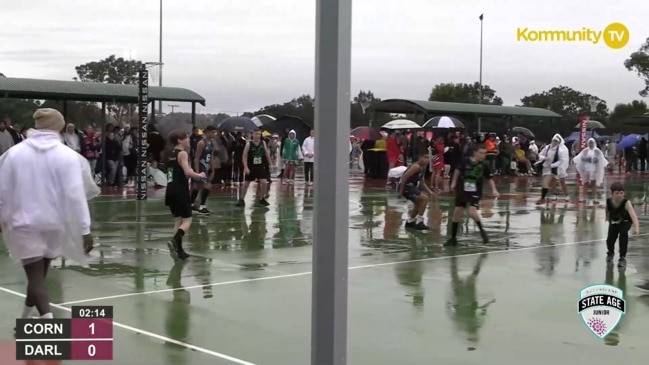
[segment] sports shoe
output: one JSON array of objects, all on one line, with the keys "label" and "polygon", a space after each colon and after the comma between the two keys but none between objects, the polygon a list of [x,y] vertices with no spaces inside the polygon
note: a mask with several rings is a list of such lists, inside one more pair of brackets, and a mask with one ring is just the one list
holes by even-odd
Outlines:
[{"label": "sports shoe", "polygon": [[421,221],[422,222],[417,223],[414,227],[415,229],[420,230],[430,230],[430,227],[429,227]]},{"label": "sports shoe", "polygon": [[258,203],[259,205],[264,206],[268,206],[271,204],[264,199],[266,198],[263,198],[258,201]]},{"label": "sports shoe", "polygon": [[236,206],[240,207],[244,207],[245,205],[245,203],[243,199],[239,199],[237,203],[236,202]]},{"label": "sports shoe", "polygon": [[416,229],[416,222],[414,221],[410,222],[406,221],[405,226],[405,228],[409,228]]},{"label": "sports shoe", "polygon": [[197,212],[200,214],[206,215],[210,215],[211,212],[204,206],[200,206],[199,210]]},{"label": "sports shoe", "polygon": [[614,259],[614,255],[612,254],[607,254],[606,261],[608,263],[613,263]]},{"label": "sports shoe", "polygon": [[444,245],[447,246],[457,246],[458,244],[458,242],[456,238],[454,237],[452,237],[448,239]]},{"label": "sports shoe", "polygon": [[174,240],[173,238],[169,240],[167,244],[169,249],[170,256],[176,261],[180,259],[178,250],[179,252],[178,244],[175,239]]},{"label": "sports shoe", "polygon": [[623,257],[621,257],[618,262],[618,268],[622,268],[626,267],[627,263],[625,258]]},{"label": "sports shoe", "polygon": [[489,243],[489,239],[486,232],[485,231],[481,231],[480,234],[482,238],[484,244]]},{"label": "sports shoe", "polygon": [[181,260],[185,260],[189,258],[190,256],[190,255],[186,253],[182,247],[180,247],[178,251],[178,258]]},{"label": "sports shoe", "polygon": [[536,203],[536,205],[545,205],[547,203],[546,199],[540,198],[542,199],[539,199]]}]

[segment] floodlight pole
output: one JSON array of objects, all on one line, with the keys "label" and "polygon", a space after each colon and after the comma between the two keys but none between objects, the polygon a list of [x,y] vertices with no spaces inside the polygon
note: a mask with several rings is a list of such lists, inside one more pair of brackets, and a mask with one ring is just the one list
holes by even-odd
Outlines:
[{"label": "floodlight pole", "polygon": [[349,194],[349,148],[348,144],[350,115],[351,46],[352,0],[317,0],[316,13],[315,128],[318,134],[315,140],[315,180],[318,184],[314,194],[312,302],[311,351],[311,365],[347,365],[348,264]]},{"label": "floodlight pole", "polygon": [[[159,19],[159,65],[158,86],[162,87],[162,72],[163,74],[162,66],[163,62],[162,61],[163,45],[162,47],[163,41],[163,0],[160,0]],[[162,101],[160,100],[158,105],[159,113],[162,113]]]}]

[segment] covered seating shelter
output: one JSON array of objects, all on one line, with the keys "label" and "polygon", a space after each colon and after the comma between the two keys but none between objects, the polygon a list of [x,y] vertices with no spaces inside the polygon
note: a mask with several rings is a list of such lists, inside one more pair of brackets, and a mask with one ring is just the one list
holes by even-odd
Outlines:
[{"label": "covered seating shelter", "polygon": [[[101,103],[102,117],[102,130],[104,129],[107,119],[106,103],[114,103],[137,104],[139,97],[139,89],[137,85],[133,85],[87,82],[1,77],[0,77],[0,98],[43,100],[54,100],[63,102],[63,116],[67,115],[67,101],[80,101]],[[151,123],[155,122],[155,101],[188,102],[192,105],[191,125],[195,125],[196,103],[205,106],[205,98],[195,92],[185,88],[149,86],[148,93],[149,102],[151,102]],[[105,160],[102,166],[102,176],[105,177]],[[102,151],[105,146],[105,139],[102,137]]]},{"label": "covered seating shelter", "polygon": [[447,115],[479,117],[499,117],[506,118],[511,123],[514,117],[549,118],[549,119],[560,118],[562,116],[550,110],[540,108],[478,104],[416,100],[406,99],[386,99],[370,107],[372,112],[377,112],[399,114],[407,114],[424,115],[424,121],[439,115]]}]

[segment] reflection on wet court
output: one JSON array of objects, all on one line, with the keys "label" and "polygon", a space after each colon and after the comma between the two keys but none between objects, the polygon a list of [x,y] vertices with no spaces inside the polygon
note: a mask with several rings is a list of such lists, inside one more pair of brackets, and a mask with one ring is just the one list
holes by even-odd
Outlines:
[{"label": "reflection on wet court", "polygon": [[[464,224],[458,237],[461,245],[452,249],[442,246],[447,234],[447,219],[453,208],[452,196],[442,195],[432,201],[427,214],[431,232],[406,232],[402,224],[407,205],[379,183],[372,185],[352,176],[350,188],[349,364],[381,365],[438,363],[443,364],[567,364],[644,363],[648,354],[645,331],[649,326],[649,294],[642,286],[649,284],[649,215],[645,201],[648,184],[629,179],[624,183],[641,219],[641,237],[631,241],[626,271],[606,264],[604,210],[561,203],[540,208],[534,205],[541,191],[537,179],[500,180],[501,199],[485,201],[481,212],[492,242],[484,245],[473,223]],[[165,246],[173,225],[161,199],[163,192],[153,193],[149,201],[139,205],[132,197],[104,196],[91,203],[94,236],[101,245],[93,254],[89,270],[58,261],[48,283],[52,302],[59,304],[54,315],[67,318],[72,304],[113,305],[115,309],[115,364],[228,364],[295,365],[310,363],[311,260],[313,189],[298,184],[293,188],[274,184],[269,208],[236,208],[230,189],[212,194],[207,203],[214,213],[208,217],[196,217],[187,240],[191,260],[174,265]],[[625,293],[628,311],[616,329],[602,342],[585,327],[577,312],[580,289],[599,282],[619,286]],[[0,258],[0,343],[3,356],[11,352],[14,319],[21,313],[25,276],[4,252]]]}]

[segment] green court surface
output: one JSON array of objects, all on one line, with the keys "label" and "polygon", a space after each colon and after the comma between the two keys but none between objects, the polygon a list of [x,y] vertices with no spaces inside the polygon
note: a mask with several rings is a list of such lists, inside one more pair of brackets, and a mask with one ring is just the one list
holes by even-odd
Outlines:
[{"label": "green court surface", "polygon": [[[649,299],[639,287],[649,282],[649,231],[644,182],[626,182],[640,216],[642,236],[631,242],[626,271],[605,265],[605,211],[567,203],[540,208],[534,204],[540,190],[536,179],[517,179],[498,183],[502,198],[484,201],[482,214],[493,241],[483,245],[472,222],[465,225],[459,241],[467,245],[449,249],[442,246],[447,234],[447,217],[453,206],[451,196],[443,195],[430,202],[429,217],[430,232],[405,232],[402,222],[407,205],[379,183],[371,188],[355,177],[350,183],[349,252],[349,310],[348,363],[360,365],[429,364],[459,365],[548,364],[644,364],[649,354],[646,343],[649,320]],[[153,192],[148,202],[139,203],[118,193],[92,201],[93,232],[100,247],[93,251],[89,270],[56,260],[48,282],[56,317],[68,317],[71,305],[114,305],[114,359],[113,364],[200,365],[305,365],[310,363],[311,262],[313,190],[298,183],[294,189],[274,183],[269,208],[236,208],[230,188],[213,193],[207,204],[214,214],[196,218],[186,240],[191,260],[175,265],[166,247],[173,223],[161,199],[165,192]],[[580,289],[597,283],[609,283],[625,290],[628,311],[612,335],[601,341],[588,330],[577,312]],[[24,274],[2,247],[0,261],[0,344],[12,341],[14,320],[21,312],[26,283]],[[4,351],[1,364],[13,361],[13,354]]]}]

